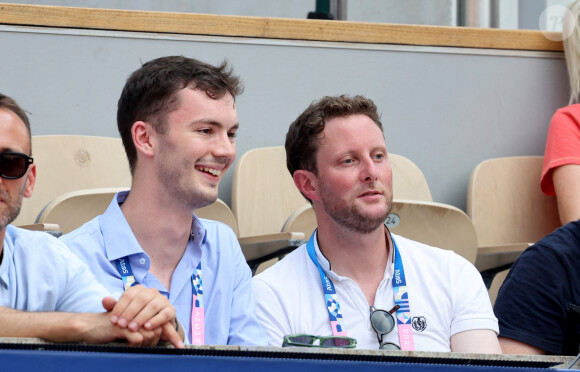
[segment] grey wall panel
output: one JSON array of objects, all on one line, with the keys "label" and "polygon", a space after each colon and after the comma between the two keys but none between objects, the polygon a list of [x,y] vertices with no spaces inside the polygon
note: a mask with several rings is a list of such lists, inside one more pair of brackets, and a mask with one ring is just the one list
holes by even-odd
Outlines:
[{"label": "grey wall panel", "polygon": [[[0,91],[16,98],[31,114],[33,134],[77,134],[118,136],[115,120],[117,100],[125,80],[141,63],[160,56],[181,54],[213,63],[228,59],[245,82],[246,92],[237,100],[241,126],[237,140],[238,155],[257,147],[282,145],[288,125],[311,101],[324,95],[349,94],[364,94],[374,99],[382,113],[388,148],[392,152],[404,155],[416,162],[426,175],[435,201],[452,204],[464,209],[468,176],[477,163],[491,157],[542,154],[549,121],[554,111],[567,103],[567,77],[562,53],[523,52],[431,47],[418,47],[206,37],[161,35],[121,32],[41,29],[0,26],[0,54],[2,65],[0,72]],[[229,204],[232,172],[229,171],[220,188],[220,197]]]}]

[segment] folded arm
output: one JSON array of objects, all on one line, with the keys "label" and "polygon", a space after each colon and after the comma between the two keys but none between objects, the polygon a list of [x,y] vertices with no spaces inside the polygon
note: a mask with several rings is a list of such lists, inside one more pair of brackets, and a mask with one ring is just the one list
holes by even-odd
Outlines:
[{"label": "folded arm", "polygon": [[499,340],[503,353],[508,354],[533,355],[544,355],[548,352],[539,348],[511,338],[503,337],[499,336]]},{"label": "folded arm", "polygon": [[102,300],[104,309],[108,312],[97,313],[37,312],[24,312],[5,307],[0,307],[0,337],[37,337],[56,342],[84,342],[97,344],[109,342],[120,339],[126,339],[130,345],[155,346],[161,340],[171,342],[175,347],[182,348],[183,344],[184,333],[175,316],[175,310],[168,300],[157,291],[140,286],[135,286],[126,291],[119,301],[111,297],[106,297]]},{"label": "folded arm", "polygon": [[101,344],[123,339],[133,346],[152,346],[158,343],[161,335],[161,330],[140,330],[136,332],[118,327],[112,324],[109,319],[110,313],[75,313],[53,312],[23,312],[0,306],[0,337],[35,337],[55,342],[86,342],[92,344]]}]

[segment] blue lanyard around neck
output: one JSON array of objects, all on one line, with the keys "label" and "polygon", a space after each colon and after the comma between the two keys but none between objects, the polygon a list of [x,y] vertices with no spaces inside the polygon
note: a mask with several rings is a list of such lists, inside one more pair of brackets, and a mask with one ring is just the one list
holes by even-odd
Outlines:
[{"label": "blue lanyard around neck", "polygon": [[332,330],[334,336],[347,336],[346,330],[344,330],[342,322],[343,319],[334,285],[330,279],[324,272],[317,259],[314,244],[314,238],[318,231],[316,230],[311,236],[307,244],[307,250],[310,257],[319,270],[323,291],[324,289],[325,300],[327,307]]},{"label": "blue lanyard around neck", "polygon": [[133,274],[131,266],[128,257],[124,257],[116,260],[116,265],[119,272],[121,276],[123,283],[123,287],[125,291],[130,287],[136,284],[136,280]]},{"label": "blue lanyard around neck", "polygon": [[[395,241],[391,235],[391,241],[393,242],[395,258],[394,267],[394,274],[392,280],[394,294],[395,304],[400,306],[396,313],[398,327],[400,346],[402,350],[414,350],[414,344],[411,324],[410,307],[403,264],[398,248]],[[317,259],[314,243],[315,236],[318,234],[316,229],[307,243],[307,251],[311,259],[318,269],[324,294],[333,333],[336,336],[347,336],[347,333],[343,326],[343,318],[334,285],[330,279],[325,273]]]}]

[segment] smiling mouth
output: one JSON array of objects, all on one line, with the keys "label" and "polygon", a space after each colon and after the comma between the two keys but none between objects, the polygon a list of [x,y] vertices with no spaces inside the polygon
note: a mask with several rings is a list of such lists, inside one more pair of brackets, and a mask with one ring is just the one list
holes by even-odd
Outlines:
[{"label": "smiling mouth", "polygon": [[220,176],[222,172],[222,171],[217,169],[205,167],[195,167],[197,170],[205,172],[210,174],[214,176]]}]

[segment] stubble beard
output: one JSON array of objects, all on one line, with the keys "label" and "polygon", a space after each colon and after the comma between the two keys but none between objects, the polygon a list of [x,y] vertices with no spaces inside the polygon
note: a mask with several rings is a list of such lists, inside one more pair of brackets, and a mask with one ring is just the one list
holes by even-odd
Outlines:
[{"label": "stubble beard", "polygon": [[[197,209],[211,204],[217,200],[217,193],[210,195],[193,182],[193,177],[185,177],[185,169],[190,169],[194,172],[196,171],[193,164],[191,164],[187,160],[179,169],[177,168],[161,167],[158,177],[159,182],[163,185],[166,192],[181,203],[189,208],[192,212]],[[216,189],[219,185],[215,185]]]},{"label": "stubble beard", "polygon": [[5,202],[6,209],[0,215],[0,231],[4,230],[8,224],[14,221],[19,214],[21,209],[23,196],[24,195],[25,185],[24,185],[21,190],[16,200],[12,201],[10,196],[7,191],[0,190],[0,196]]},{"label": "stubble beard", "polygon": [[[349,200],[341,199],[327,192],[327,188],[321,185],[320,194],[322,205],[326,213],[338,224],[352,231],[362,234],[368,234],[375,231],[379,227],[384,224],[384,222],[390,213],[392,206],[392,193],[388,190],[381,188],[386,198],[385,205],[385,213],[378,216],[369,216],[362,213],[354,202],[354,200]],[[358,194],[354,191],[350,196]]]}]

